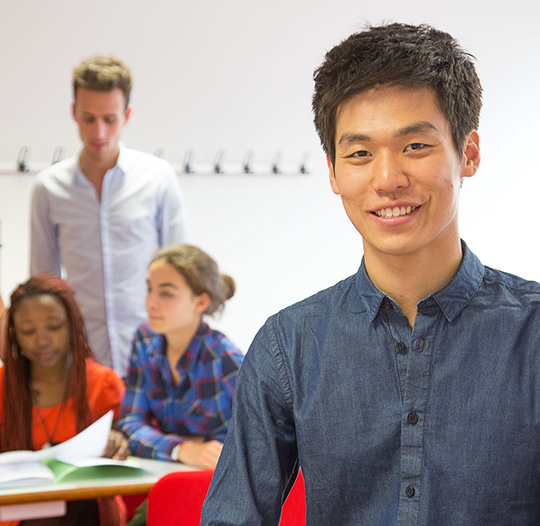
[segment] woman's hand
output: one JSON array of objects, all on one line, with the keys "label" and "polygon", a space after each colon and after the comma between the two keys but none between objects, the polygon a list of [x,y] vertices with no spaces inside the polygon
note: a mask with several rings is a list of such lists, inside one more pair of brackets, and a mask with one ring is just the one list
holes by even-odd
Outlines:
[{"label": "woman's hand", "polygon": [[104,452],[103,457],[111,458],[117,460],[125,460],[130,453],[127,440],[120,432],[111,429],[109,436],[109,440]]},{"label": "woman's hand", "polygon": [[203,442],[204,443],[198,443],[191,441],[183,443],[179,451],[178,460],[183,463],[194,466],[209,469],[215,469],[223,446],[221,442],[214,440]]}]

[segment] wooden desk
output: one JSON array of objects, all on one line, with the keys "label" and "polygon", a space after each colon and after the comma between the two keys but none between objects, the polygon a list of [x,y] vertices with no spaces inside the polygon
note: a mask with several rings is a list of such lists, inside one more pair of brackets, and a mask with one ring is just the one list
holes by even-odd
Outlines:
[{"label": "wooden desk", "polygon": [[[61,502],[63,506],[65,501],[71,500],[90,499],[101,497],[147,493],[158,479],[169,472],[178,471],[193,471],[199,469],[194,467],[174,462],[168,462],[132,457],[129,460],[149,473],[133,477],[127,476],[87,481],[89,482],[79,481],[75,483],[64,483],[16,488],[0,489],[0,510],[8,513],[10,505],[21,509],[20,504],[35,504],[27,509],[36,508],[35,503],[44,503],[52,501]],[[26,517],[19,515],[19,519],[35,517]]]}]

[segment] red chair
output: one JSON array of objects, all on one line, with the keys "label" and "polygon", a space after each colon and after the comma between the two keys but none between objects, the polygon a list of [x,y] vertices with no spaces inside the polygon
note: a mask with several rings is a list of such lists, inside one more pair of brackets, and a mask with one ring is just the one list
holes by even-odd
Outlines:
[{"label": "red chair", "polygon": [[[187,526],[200,526],[202,508],[213,474],[213,470],[203,470],[201,471],[186,471],[169,473],[160,479],[150,490],[148,504],[147,526],[174,526],[178,525]],[[284,504],[281,517],[280,526],[305,526],[306,515],[304,481],[300,472]]]},{"label": "red chair", "polygon": [[172,472],[164,476],[156,482],[149,492],[147,519],[147,526],[164,526],[181,524],[183,526],[200,526],[202,508],[213,474],[213,470],[202,470],[200,471],[188,471]]},{"label": "red chair", "polygon": [[299,472],[297,478],[283,506],[281,515],[280,526],[306,526],[306,513],[305,490],[304,481],[301,470]]}]

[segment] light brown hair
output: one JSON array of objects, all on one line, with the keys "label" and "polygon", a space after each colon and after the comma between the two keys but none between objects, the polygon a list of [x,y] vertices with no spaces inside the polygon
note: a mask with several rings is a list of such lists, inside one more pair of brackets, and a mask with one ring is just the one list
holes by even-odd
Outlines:
[{"label": "light brown hair", "polygon": [[163,260],[170,264],[183,276],[193,293],[197,296],[206,292],[210,298],[210,303],[204,314],[212,315],[222,310],[225,302],[234,295],[236,288],[233,278],[225,274],[220,274],[217,263],[206,253],[196,246],[184,244],[174,244],[163,248],[158,251],[152,261]]},{"label": "light brown hair", "polygon": [[120,60],[111,55],[97,55],[84,60],[73,69],[73,86],[74,100],[76,100],[76,91],[80,87],[95,91],[108,92],[118,88],[123,92],[125,98],[126,108],[128,107],[132,85],[132,81],[129,68]]}]

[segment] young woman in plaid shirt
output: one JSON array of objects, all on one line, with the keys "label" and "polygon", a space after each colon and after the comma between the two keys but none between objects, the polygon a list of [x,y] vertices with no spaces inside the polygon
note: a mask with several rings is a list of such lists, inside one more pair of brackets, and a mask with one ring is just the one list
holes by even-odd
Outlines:
[{"label": "young woman in plaid shirt", "polygon": [[219,273],[217,265],[213,259],[197,247],[183,244],[175,244],[160,250],[149,266],[147,278],[148,290],[146,300],[148,321],[140,325],[134,334],[121,420],[119,426],[128,439],[132,453],[142,457],[181,462],[205,468],[214,468],[218,460],[231,416],[232,397],[237,373],[244,355],[224,334],[211,329],[202,318],[220,311],[235,291],[234,281],[228,276]]}]

